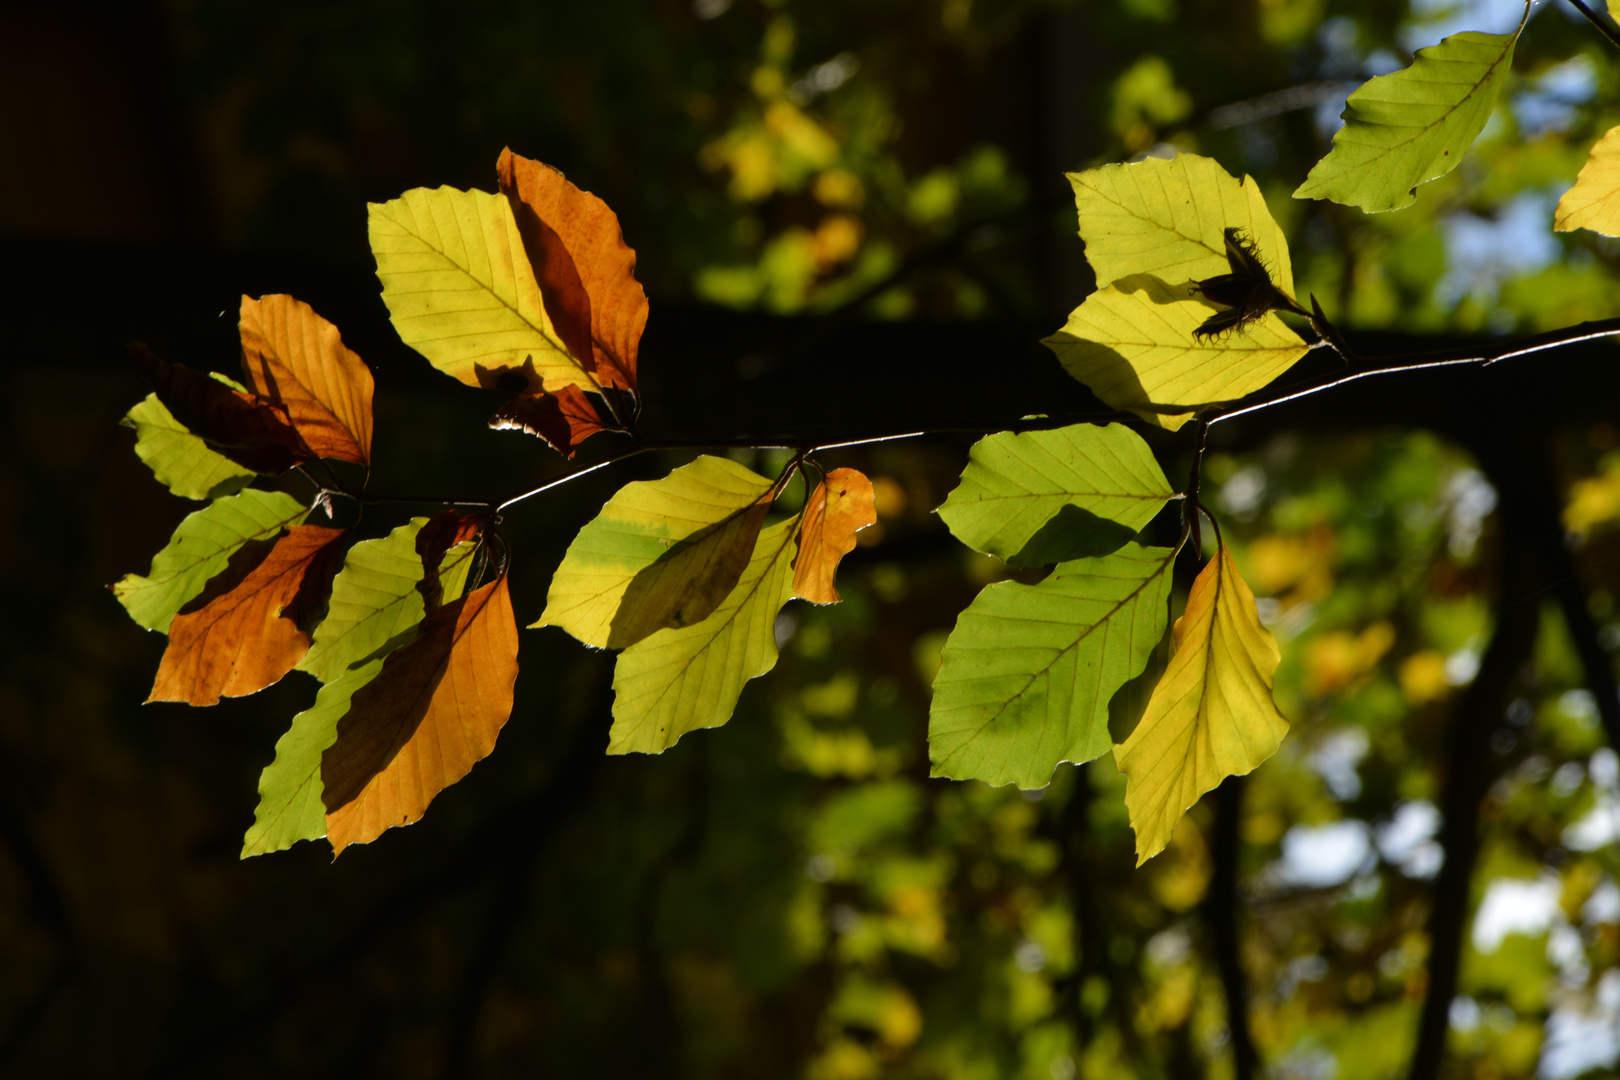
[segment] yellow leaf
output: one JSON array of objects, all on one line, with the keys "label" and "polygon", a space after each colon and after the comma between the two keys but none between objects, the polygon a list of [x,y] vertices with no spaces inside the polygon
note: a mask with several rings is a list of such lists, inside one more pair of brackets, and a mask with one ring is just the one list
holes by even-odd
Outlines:
[{"label": "yellow leaf", "polygon": [[1075,191],[1080,233],[1100,287],[1129,274],[1152,274],[1176,285],[1228,272],[1224,229],[1238,227],[1256,246],[1276,286],[1292,298],[1294,286],[1286,237],[1269,212],[1256,182],[1246,175],[1240,182],[1212,159],[1185,152],[1170,160],[1151,159],[1127,164],[1115,164],[1067,175]]},{"label": "yellow leaf", "polygon": [[1555,215],[1555,231],[1572,231],[1581,227],[1608,236],[1620,236],[1620,125],[1605,133],[1592,148],[1588,160],[1579,172],[1576,183],[1560,198]]},{"label": "yellow leaf", "polygon": [[1196,800],[1228,776],[1249,773],[1277,750],[1289,726],[1272,701],[1272,679],[1281,657],[1274,638],[1259,622],[1253,596],[1224,545],[1194,582],[1183,617],[1174,625],[1172,658],[1133,734],[1115,749],[1116,763],[1127,781],[1126,804],[1137,841],[1138,866],[1164,848],[1177,821]]},{"label": "yellow leaf", "polygon": [[494,388],[507,371],[517,372],[553,392],[571,384],[593,391],[600,389],[590,371],[570,354],[547,312],[510,205],[504,196],[443,187],[411,190],[392,202],[369,205],[369,235],[384,298],[401,339],[424,355],[435,367],[469,385]]},{"label": "yellow leaf", "polygon": [[1072,313],[1063,329],[1045,340],[1068,372],[1110,406],[1130,410],[1161,426],[1174,429],[1184,424],[1196,407],[1240,398],[1264,387],[1304,356],[1310,347],[1272,312],[1243,331],[1196,338],[1194,332],[1217,307],[1155,277],[1142,274],[1123,278],[1093,294]]}]

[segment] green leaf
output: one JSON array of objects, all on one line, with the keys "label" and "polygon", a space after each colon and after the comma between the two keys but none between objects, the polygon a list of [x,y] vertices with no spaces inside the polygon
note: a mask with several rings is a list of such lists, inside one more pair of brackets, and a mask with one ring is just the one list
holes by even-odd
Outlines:
[{"label": "green leaf", "polygon": [[695,626],[662,630],[625,650],[618,659],[614,679],[615,701],[608,753],[661,753],[689,731],[724,724],[733,711],[746,682],[772,669],[778,656],[774,634],[776,616],[793,594],[793,565],[800,523],[797,517],[763,530],[757,539],[751,559],[738,584],[713,613]]},{"label": "green leaf", "polygon": [[553,393],[570,384],[590,391],[600,389],[592,375],[568,351],[548,315],[508,200],[500,195],[443,187],[411,190],[392,202],[369,205],[369,236],[386,305],[401,339],[424,355],[438,369],[472,386],[494,387],[505,371],[520,371]]},{"label": "green leaf", "polygon": [[1126,426],[1080,424],[1055,430],[989,435],[974,445],[960,483],[937,512],[955,536],[965,544],[1015,566],[1034,566],[1108,553],[1135,536],[1174,494],[1146,443]]},{"label": "green leaf", "polygon": [[1034,788],[1046,786],[1060,761],[1085,762],[1112,748],[1108,727],[1110,699],[1126,682],[1141,672],[1164,631],[1175,550],[1129,543],[1113,555],[1065,562],[1037,586],[1005,581],[985,588],[962,614],[943,651],[930,713],[929,744],[933,775]]},{"label": "green leaf", "polygon": [[424,577],[423,561],[415,549],[416,535],[430,519],[418,517],[392,530],[387,537],[355,544],[346,555],[343,567],[334,580],[326,617],[316,628],[310,649],[297,667],[326,683],[337,682],[351,668],[366,662],[402,633],[422,620],[425,601],[416,586]]},{"label": "green leaf", "polygon": [[1240,182],[1212,159],[1183,152],[1170,160],[1152,158],[1130,164],[1115,164],[1068,175],[1075,193],[1080,233],[1100,288],[1130,274],[1152,274],[1176,285],[1228,272],[1224,230],[1234,226],[1256,245],[1277,287],[1293,297],[1292,269],[1286,237],[1269,212],[1257,183],[1246,175]]},{"label": "green leaf", "polygon": [[257,474],[210,449],[205,442],[179,423],[153,392],[127,413],[122,422],[136,431],[135,452],[153,472],[157,480],[176,495],[197,500],[213,499],[232,494],[244,488]]},{"label": "green leaf", "polygon": [[[261,772],[258,788],[260,797],[253,824],[245,834],[241,858],[283,850],[304,839],[318,839],[326,835],[327,827],[322,799],[321,761],[323,752],[335,742],[338,721],[348,712],[353,694],[372,681],[382,669],[386,656],[381,654],[322,686],[313,707],[296,715],[289,730],[277,741],[274,761]],[[408,626],[397,645],[405,644],[416,631]]]},{"label": "green leaf", "polygon": [[251,489],[216,501],[183,519],[168,545],[155,556],[148,576],[128,575],[112,586],[114,594],[136,622],[147,629],[166,633],[175,614],[189,601],[201,593],[209,580],[226,568],[232,554],[251,541],[273,539],[283,528],[303,522],[309,511],[288,494]]},{"label": "green leaf", "polygon": [[1126,778],[1126,806],[1135,835],[1139,866],[1164,848],[1184,811],[1228,776],[1249,773],[1276,751],[1289,727],[1272,700],[1272,681],[1281,656],[1274,637],[1260,624],[1253,595],[1239,574],[1228,549],[1223,546],[1194,581],[1183,616],[1174,624],[1172,657],[1138,725],[1127,740],[1115,748],[1116,765]]},{"label": "green leaf", "polygon": [[704,455],[659,481],[633,482],[621,489],[577,535],[552,581],[545,610],[534,626],[559,626],[583,642],[598,647],[625,648],[662,629],[690,626],[707,618],[733,589],[749,563],[768,505],[771,482],[731,460]]},{"label": "green leaf", "polygon": [[1511,68],[1515,42],[1524,24],[1505,36],[1463,31],[1417,53],[1410,68],[1372,79],[1350,95],[1343,116],[1345,124],[1334,137],[1332,151],[1316,165],[1294,194],[1296,198],[1328,199],[1373,213],[1401,209],[1415,202],[1415,188],[1454,169],[1487,122]]},{"label": "green leaf", "polygon": [[1199,338],[1193,333],[1216,307],[1150,275],[1134,275],[1117,281],[1087,298],[1058,333],[1045,339],[1067,371],[1110,406],[1136,412],[1145,419],[1172,430],[1182,426],[1197,406],[1236,399],[1263,388],[1305,355],[1310,347],[1274,313],[1268,313],[1244,331]]}]

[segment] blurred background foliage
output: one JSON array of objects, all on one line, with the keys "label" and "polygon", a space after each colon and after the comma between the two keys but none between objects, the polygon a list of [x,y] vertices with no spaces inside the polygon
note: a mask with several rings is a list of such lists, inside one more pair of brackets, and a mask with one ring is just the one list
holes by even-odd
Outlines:
[{"label": "blurred background foliage", "polygon": [[[838,454],[876,479],[881,520],[846,564],[838,607],[789,606],[777,628],[784,656],[723,731],[696,733],[661,758],[603,758],[611,665],[553,630],[525,634],[518,705],[497,752],[414,826],[332,864],[316,845],[240,864],[235,855],[276,736],[315,692],[302,678],[205,713],[142,701],[163,642],[129,624],[101,586],[143,566],[185,511],[144,474],[115,422],[142,391],[116,361],[120,338],[147,335],[181,359],[228,369],[237,293],[294,290],[331,315],[378,370],[379,487],[486,492],[517,488],[556,468],[534,444],[481,431],[488,401],[433,377],[393,339],[374,293],[351,303],[343,285],[369,273],[362,206],[423,184],[489,188],[501,146],[554,163],[617,209],[658,313],[700,303],[784,315],[1016,322],[1047,333],[1090,288],[1063,170],[1189,149],[1256,176],[1292,240],[1298,282],[1349,328],[1449,334],[1537,330],[1612,314],[1620,247],[1598,237],[1550,232],[1552,207],[1598,135],[1620,119],[1620,62],[1566,5],[1542,4],[1519,49],[1510,90],[1469,159],[1404,212],[1377,216],[1287,197],[1327,147],[1348,90],[1455,30],[1507,31],[1519,16],[1515,0],[820,0],[599,0],[595,3],[174,0],[167,4],[0,4],[0,239],[19,281],[54,265],[128,287],[87,298],[79,321],[12,308],[25,345],[8,355],[0,487],[0,578],[10,615],[0,636],[0,1070],[10,1075],[804,1077],[808,1079],[1232,1077],[1231,1039],[1208,927],[1212,800],[1187,815],[1167,852],[1137,871],[1118,776],[1106,757],[1030,793],[927,779],[927,687],[954,619],[979,587],[1014,572],[953,543],[932,512],[956,482],[969,439],[950,437]],[[1500,614],[1497,493],[1463,451],[1422,430],[1304,433],[1214,453],[1204,471],[1229,540],[1285,653],[1276,692],[1293,734],[1244,787],[1237,879],[1254,1040],[1269,1077],[1356,1080],[1404,1073],[1424,988],[1429,885],[1440,867],[1440,763],[1449,719]],[[1558,610],[1549,599],[1531,664],[1494,729],[1460,996],[1452,1008],[1447,1077],[1613,1076],[1620,1058],[1620,770]],[[1564,522],[1607,651],[1620,649],[1620,427],[1567,428],[1554,447]],[[519,617],[532,620],[565,544],[619,482],[661,475],[681,459],[649,457],[511,514]]]}]

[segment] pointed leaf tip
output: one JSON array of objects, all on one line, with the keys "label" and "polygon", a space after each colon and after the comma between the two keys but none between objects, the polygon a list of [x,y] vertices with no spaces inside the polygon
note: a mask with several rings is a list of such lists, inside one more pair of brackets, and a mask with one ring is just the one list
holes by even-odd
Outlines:
[{"label": "pointed leaf tip", "polygon": [[1281,656],[1274,637],[1260,624],[1253,595],[1239,574],[1229,551],[1223,545],[1194,582],[1184,614],[1174,628],[1172,657],[1138,724],[1126,742],[1115,747],[1116,763],[1126,778],[1126,807],[1137,839],[1138,866],[1162,850],[1184,812],[1226,777],[1250,772],[1277,751],[1289,727],[1272,700],[1272,680]]},{"label": "pointed leaf tip", "polygon": [[794,595],[816,604],[838,603],[841,597],[835,586],[836,572],[842,557],[855,549],[857,532],[876,523],[874,491],[871,481],[856,469],[840,468],[827,473],[811,495],[802,515],[802,524],[794,568]]},{"label": "pointed leaf tip", "polygon": [[129,344],[130,354],[154,387],[157,397],[180,425],[227,459],[256,472],[277,474],[315,456],[300,436],[284,407],[259,398],[182,364],[171,365],[156,356],[148,347],[138,342]]}]

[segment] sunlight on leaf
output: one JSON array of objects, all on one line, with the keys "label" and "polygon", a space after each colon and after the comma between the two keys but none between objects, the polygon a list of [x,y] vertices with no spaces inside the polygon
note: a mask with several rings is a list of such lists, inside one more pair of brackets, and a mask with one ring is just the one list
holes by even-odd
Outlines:
[{"label": "sunlight on leaf", "polygon": [[344,346],[337,328],[305,304],[287,295],[267,295],[256,301],[243,295],[239,311],[244,373],[257,396],[285,409],[291,422],[311,451],[320,457],[369,464],[372,429],[372,401],[374,382],[370,371],[355,353]]},{"label": "sunlight on leaf", "polygon": [[723,725],[731,715],[746,682],[772,669],[778,657],[774,631],[777,614],[793,594],[792,568],[800,522],[791,518],[760,533],[747,567],[737,585],[709,617],[696,625],[661,631],[625,650],[617,661],[613,685],[616,692],[608,753],[661,753],[690,730]]},{"label": "sunlight on leaf", "polygon": [[289,494],[250,489],[234,496],[218,499],[207,507],[188,516],[179,524],[168,545],[156,555],[147,576],[127,575],[112,587],[114,594],[136,622],[147,629],[167,633],[175,613],[203,591],[209,580],[225,570],[232,555],[249,542],[273,539],[284,528],[301,523],[309,511]]},{"label": "sunlight on leaf", "polygon": [[1130,274],[1151,274],[1177,285],[1227,272],[1225,228],[1237,227],[1257,246],[1275,285],[1292,298],[1293,278],[1287,239],[1269,212],[1257,183],[1246,175],[1240,182],[1213,159],[1183,152],[1170,160],[1152,158],[1128,164],[1112,164],[1068,175],[1075,194],[1080,233],[1100,288]]},{"label": "sunlight on leaf", "polygon": [[1176,406],[1192,407],[1240,398],[1266,386],[1304,356],[1310,347],[1273,312],[1245,330],[1202,339],[1193,333],[1216,307],[1189,297],[1187,292],[1146,274],[1123,278],[1087,298],[1058,333],[1045,339],[1070,375],[1087,385],[1100,399],[1112,407],[1129,410],[1162,427],[1178,429],[1192,413],[1175,411]]},{"label": "sunlight on leaf", "polygon": [[148,701],[182,701],[198,707],[216,704],[222,696],[237,697],[252,694],[280,680],[307,654],[311,639],[299,622],[323,606],[342,551],[338,545],[347,530],[298,524],[276,539],[235,586],[194,609],[177,614],[170,623],[169,640]]},{"label": "sunlight on leaf", "polygon": [[1122,685],[1141,672],[1164,631],[1175,550],[1128,544],[1110,556],[1064,562],[1036,586],[1004,581],[985,588],[959,618],[943,652],[930,713],[929,740],[932,775],[1033,788],[1046,786],[1059,762],[1086,762],[1109,751],[1109,702]]},{"label": "sunlight on leaf", "polygon": [[555,393],[522,393],[499,409],[489,422],[489,427],[496,430],[520,430],[540,438],[558,452],[571,459],[583,440],[605,428],[590,397],[576,386],[564,386]]},{"label": "sunlight on leaf", "polygon": [[180,364],[170,365],[138,342],[128,347],[131,355],[153,386],[157,396],[175,420],[217,452],[240,465],[261,473],[276,474],[315,456],[295,429],[284,407],[260,399],[228,382]]},{"label": "sunlight on leaf", "polygon": [[348,713],[338,722],[336,739],[322,754],[321,776],[328,834],[336,856],[352,843],[367,843],[388,829],[417,821],[438,792],[460,780],[493,749],[499,732],[510,716],[517,673],[518,638],[505,574],[495,581],[425,616],[412,642],[387,656],[380,673],[353,694]]},{"label": "sunlight on leaf", "polygon": [[974,444],[960,483],[937,512],[956,537],[966,545],[1016,566],[1038,566],[1081,557],[1107,554],[1134,536],[1174,494],[1146,443],[1126,426],[1081,424],[1053,430],[989,435]]},{"label": "sunlight on leaf", "polygon": [[1195,580],[1183,615],[1174,625],[1172,658],[1133,734],[1115,749],[1116,764],[1126,778],[1126,805],[1137,842],[1138,866],[1164,848],[1178,819],[1203,795],[1229,776],[1247,774],[1276,752],[1289,727],[1272,700],[1272,679],[1281,657],[1275,638],[1259,622],[1253,594],[1240,576],[1229,550],[1223,546]]},{"label": "sunlight on leaf", "polygon": [[370,205],[369,234],[385,302],[400,338],[425,356],[436,368],[469,385],[494,388],[509,371],[552,392],[568,385],[597,390],[597,382],[568,351],[546,311],[508,200],[499,195],[443,187],[436,189],[414,189],[388,203]]},{"label": "sunlight on leaf", "polygon": [[206,500],[232,494],[246,486],[257,474],[210,449],[207,444],[175,419],[153,392],[125,415],[123,423],[136,431],[135,452],[152,471],[156,479],[176,495],[196,500]]},{"label": "sunlight on leaf", "polygon": [[1417,52],[1410,68],[1372,79],[1350,95],[1343,115],[1346,124],[1334,135],[1332,151],[1313,168],[1294,198],[1328,199],[1372,213],[1401,209],[1414,203],[1416,186],[1440,178],[1455,168],[1486,124],[1511,69],[1515,43],[1520,30],[1503,35],[1465,31]]},{"label": "sunlight on leaf", "polygon": [[708,617],[735,587],[748,564],[768,508],[771,482],[729,459],[703,455],[660,480],[632,482],[621,489],[577,535],[551,583],[544,612],[534,626],[559,626],[585,643],[599,647],[625,648],[666,627],[692,626]]},{"label": "sunlight on leaf", "polygon": [[1556,231],[1571,231],[1582,228],[1607,236],[1620,236],[1620,125],[1608,130],[1592,148],[1588,160],[1579,172],[1575,185],[1563,194],[1557,206],[1554,227]]},{"label": "sunlight on leaf", "polygon": [[801,516],[802,526],[794,568],[794,595],[816,604],[837,603],[842,599],[835,586],[836,570],[841,559],[855,548],[858,531],[877,523],[872,482],[856,469],[840,468],[827,473],[811,495]]}]

